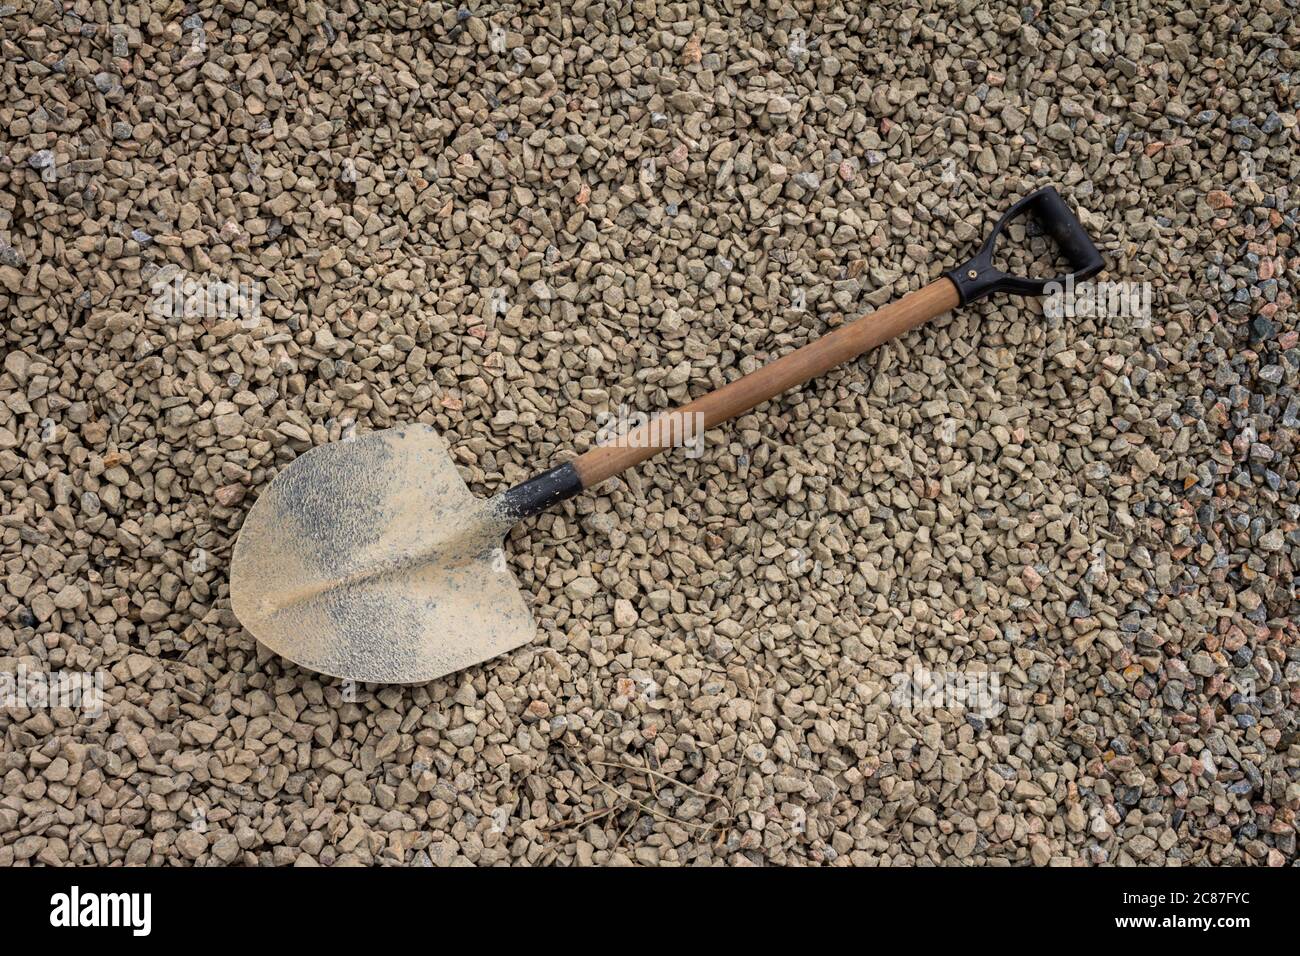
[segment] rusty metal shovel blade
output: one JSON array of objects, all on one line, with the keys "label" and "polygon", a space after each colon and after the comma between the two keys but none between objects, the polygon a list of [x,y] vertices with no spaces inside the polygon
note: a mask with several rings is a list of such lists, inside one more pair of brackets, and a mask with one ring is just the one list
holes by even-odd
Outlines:
[{"label": "rusty metal shovel blade", "polygon": [[232,608],[243,625],[269,650],[322,674],[363,682],[422,683],[479,663],[528,643],[536,633],[532,617],[500,548],[510,524],[494,501],[479,499],[466,487],[440,437],[429,426],[409,425],[317,447],[296,459],[275,478],[247,515],[234,552],[230,580]]}]

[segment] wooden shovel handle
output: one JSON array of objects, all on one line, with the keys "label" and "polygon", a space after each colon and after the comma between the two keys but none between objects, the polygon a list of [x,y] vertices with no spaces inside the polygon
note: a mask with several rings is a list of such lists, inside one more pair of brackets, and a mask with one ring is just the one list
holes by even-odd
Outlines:
[{"label": "wooden shovel handle", "polygon": [[572,462],[583,488],[589,488],[680,442],[687,421],[702,421],[703,429],[712,428],[879,345],[959,305],[959,293],[953,282],[945,277],[853,321],[747,375],[623,435],[618,443],[595,446]]}]

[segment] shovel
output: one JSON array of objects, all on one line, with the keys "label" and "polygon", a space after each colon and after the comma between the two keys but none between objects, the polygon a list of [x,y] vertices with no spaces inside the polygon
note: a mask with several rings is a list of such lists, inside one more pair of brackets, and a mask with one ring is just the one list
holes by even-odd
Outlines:
[{"label": "shovel", "polygon": [[[747,375],[636,428],[615,443],[604,444],[484,501],[467,488],[440,437],[428,425],[412,424],[316,447],[297,458],[270,483],[247,515],[235,547],[230,578],[232,608],[241,622],[266,648],[310,670],[363,683],[423,683],[482,662],[528,643],[536,633],[532,616],[506,561],[501,542],[511,526],[744,412],[958,306],[995,292],[1042,296],[1050,283],[1087,279],[1103,269],[1103,258],[1055,188],[1046,186],[1011,206],[974,257],[917,291],[845,325]],[[992,266],[994,245],[1009,221],[1030,212],[1072,268],[1071,276],[1043,279],[1007,275]]]}]

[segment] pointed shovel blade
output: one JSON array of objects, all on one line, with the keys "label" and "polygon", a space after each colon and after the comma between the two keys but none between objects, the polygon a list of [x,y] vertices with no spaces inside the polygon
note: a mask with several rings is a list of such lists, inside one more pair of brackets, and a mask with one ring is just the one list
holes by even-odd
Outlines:
[{"label": "pointed shovel blade", "polygon": [[376,683],[422,683],[479,663],[528,643],[536,633],[532,617],[506,562],[500,543],[510,524],[491,503],[473,495],[465,485],[438,434],[426,425],[409,425],[313,448],[295,460],[272,481],[247,515],[235,547],[230,579],[232,608],[242,624],[268,649],[306,668],[336,677]]}]

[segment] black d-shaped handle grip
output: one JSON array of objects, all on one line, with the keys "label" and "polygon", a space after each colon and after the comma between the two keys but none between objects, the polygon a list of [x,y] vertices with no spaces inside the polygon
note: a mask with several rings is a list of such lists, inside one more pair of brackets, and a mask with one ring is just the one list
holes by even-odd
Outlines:
[{"label": "black d-shaped handle grip", "polygon": [[[1019,200],[999,220],[975,256],[964,264],[945,273],[958,289],[963,305],[995,292],[1009,292],[1025,296],[1043,295],[1049,282],[1063,284],[1069,279],[1080,281],[1096,275],[1104,266],[1104,259],[1077,218],[1053,186],[1047,186]],[[1007,223],[1028,211],[1056,243],[1073,269],[1069,274],[1049,279],[1037,279],[1009,275],[993,267],[992,260],[995,245]]]}]

